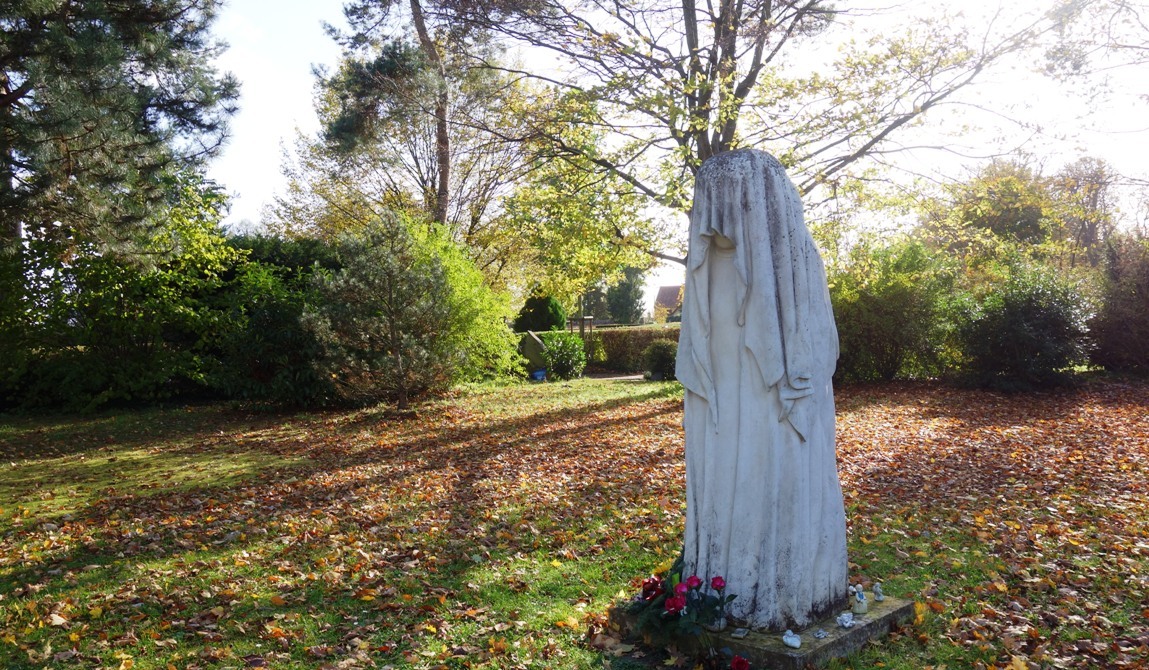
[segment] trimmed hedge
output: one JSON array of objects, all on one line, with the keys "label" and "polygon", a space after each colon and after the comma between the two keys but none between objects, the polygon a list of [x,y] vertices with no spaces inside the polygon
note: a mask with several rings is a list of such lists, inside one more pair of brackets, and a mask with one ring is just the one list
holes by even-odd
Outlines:
[{"label": "trimmed hedge", "polygon": [[635,327],[615,328],[596,330],[590,337],[596,350],[600,344],[605,355],[601,365],[608,369],[620,372],[640,372],[644,370],[643,355],[649,345],[657,340],[670,340],[677,342],[679,334],[679,325],[667,326]]}]

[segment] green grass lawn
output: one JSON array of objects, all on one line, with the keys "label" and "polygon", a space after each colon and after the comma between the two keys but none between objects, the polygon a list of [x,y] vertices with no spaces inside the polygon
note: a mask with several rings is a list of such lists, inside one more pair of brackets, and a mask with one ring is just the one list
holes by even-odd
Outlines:
[{"label": "green grass lawn", "polygon": [[[374,410],[289,415],[257,414],[210,406],[74,418],[19,418],[0,422],[0,668],[598,668],[625,664],[586,643],[588,628],[600,625],[606,609],[679,551],[683,510],[681,389],[677,384],[616,380],[583,380],[559,384],[473,387],[420,407],[415,417]],[[1142,667],[1149,664],[1149,385],[1101,380],[1077,391],[1007,397],[920,384],[839,389],[839,457],[850,522],[851,575],[920,602],[920,621],[834,668]]]}]

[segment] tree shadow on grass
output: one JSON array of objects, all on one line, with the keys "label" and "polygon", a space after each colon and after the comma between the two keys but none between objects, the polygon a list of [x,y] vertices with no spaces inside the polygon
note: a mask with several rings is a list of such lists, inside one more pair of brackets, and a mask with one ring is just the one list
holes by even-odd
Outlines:
[{"label": "tree shadow on grass", "polygon": [[[418,649],[433,637],[422,626],[442,629],[451,604],[495,597],[553,599],[565,580],[560,574],[492,576],[486,565],[519,565],[535,552],[597,567],[621,561],[677,525],[682,485],[680,403],[664,398],[665,389],[652,388],[649,393],[523,416],[484,418],[446,404],[411,421],[390,422],[378,411],[296,418],[292,426],[238,432],[220,444],[189,443],[177,448],[212,454],[237,449],[302,460],[234,484],[164,492],[132,492],[94,501],[67,520],[54,516],[60,534],[30,524],[21,536],[7,535],[0,591],[24,593],[44,602],[63,600],[86,588],[104,598],[110,642],[133,648],[116,626],[141,630],[167,622],[182,651],[205,653],[228,644],[240,649],[252,638],[279,652],[310,659],[300,645],[321,647],[315,664],[355,655],[354,639],[371,639],[377,657],[392,658],[389,645]],[[1149,435],[1142,397],[1103,385],[1076,399],[1042,396],[1040,407],[996,408],[1000,399],[975,392],[940,390],[926,397],[913,385],[868,403],[869,423],[850,427],[841,460],[846,486],[871,501],[916,502],[948,512],[1017,494],[1028,503],[1093,487],[1101,494],[1145,473],[1128,455],[1094,445],[1104,433],[1113,445],[1132,434]],[[279,637],[267,627],[291,629],[283,617],[329,618],[309,632]],[[274,589],[283,599],[281,604],[227,592],[239,588]],[[1121,435],[1107,433],[1116,414],[1126,421]],[[386,589],[412,587],[409,603]],[[374,601],[355,595],[375,588]],[[63,536],[59,547],[37,548]],[[508,624],[510,612],[491,613]]]},{"label": "tree shadow on grass", "polygon": [[[284,604],[273,610],[311,616],[330,611],[349,617],[376,616],[381,611],[354,598],[355,589],[428,571],[425,579],[454,588],[476,570],[473,556],[508,556],[539,549],[558,550],[582,535],[581,550],[603,551],[640,531],[611,529],[619,521],[604,510],[631,510],[652,496],[670,500],[681,485],[679,403],[665,400],[666,388],[653,388],[649,393],[488,423],[476,417],[449,416],[451,409],[413,421],[379,424],[377,414],[365,412],[343,421],[339,416],[310,417],[287,434],[270,426],[245,433],[243,449],[275,456],[294,454],[302,459],[287,467],[265,470],[256,480],[170,491],[118,493],[93,501],[68,517],[41,518],[4,542],[29,548],[48,541],[40,556],[17,565],[9,561],[1,582],[8,593],[34,588],[38,599],[61,599],[86,588],[109,597],[108,610],[142,618],[141,625],[177,621],[182,635],[203,637],[191,646],[202,651],[217,637],[225,642],[239,639],[219,626],[215,608],[222,607],[257,632],[270,621],[266,605],[234,605],[213,586],[193,593],[155,584],[150,588],[123,587],[125,603],[110,595],[116,582],[139,574],[142,565],[174,563],[199,574],[185,579],[191,585],[215,573],[243,579],[239,561],[254,561],[276,575],[284,563],[321,574],[318,580],[287,579]],[[326,561],[354,536],[361,537],[366,558],[335,581],[323,578],[335,568]],[[178,449],[203,450],[211,429],[178,433],[196,438]],[[406,630],[441,614],[417,610],[404,614]],[[346,631],[313,636],[338,654]],[[383,447],[363,436],[364,430],[387,435]],[[661,523],[650,510],[630,514],[634,523],[649,513],[651,523]],[[60,527],[49,531],[44,521]]]},{"label": "tree shadow on grass", "polygon": [[0,425],[0,458],[10,462],[55,458],[91,452],[109,452],[117,450],[149,447],[157,442],[191,443],[209,441],[218,437],[231,437],[235,432],[267,429],[294,415],[282,413],[258,413],[230,408],[222,404],[162,409],[154,408],[126,412],[120,411],[97,415],[62,415],[7,418]]}]

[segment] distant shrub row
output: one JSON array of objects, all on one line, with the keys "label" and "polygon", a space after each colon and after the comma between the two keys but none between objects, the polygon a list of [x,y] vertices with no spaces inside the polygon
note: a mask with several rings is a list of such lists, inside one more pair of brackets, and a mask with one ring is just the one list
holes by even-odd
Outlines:
[{"label": "distant shrub row", "polygon": [[[1022,390],[1066,383],[1081,366],[1093,365],[1124,373],[1149,374],[1149,263],[1149,240],[1117,237],[1111,243],[1103,273],[1064,272],[1014,249],[996,256],[962,259],[910,239],[882,245],[858,244],[844,264],[829,271],[828,278],[841,349],[834,378],[841,383],[943,377],[967,384],[1004,390]],[[552,378],[577,376],[585,362],[617,372],[647,372],[658,378],[672,378],[679,326],[660,326],[598,329],[589,335],[582,350],[575,352],[577,336],[564,333],[543,334],[549,348],[554,343]]]},{"label": "distant shrub row", "polygon": [[677,342],[679,334],[679,325],[598,329],[588,336],[588,348],[592,353],[591,362],[608,370],[631,373],[643,371],[647,371],[643,358],[645,350],[656,340],[669,340]]},{"label": "distant shrub row", "polygon": [[[964,265],[952,254],[931,249],[922,242],[907,239],[884,245],[858,245],[841,267],[830,269],[828,276],[840,345],[835,381],[856,382],[943,377],[966,384],[1003,390],[1022,390],[1066,383],[1078,367],[1092,365],[1118,372],[1149,375],[1149,240],[1118,236],[1111,241],[1102,274],[1063,272],[1022,253],[1007,253],[998,258],[965,259]],[[617,372],[672,372],[678,325],[597,330],[588,338],[587,347],[591,363]]]},{"label": "distant shrub row", "polygon": [[974,385],[1009,390],[1022,390],[1067,382],[1075,367],[1091,364],[1122,372],[1149,373],[1149,245],[1143,240],[1117,240],[1100,282],[1089,283],[1087,274],[1061,272],[1032,258],[1015,254],[961,266],[951,254],[932,251],[917,241],[904,241],[876,248],[862,245],[854,249],[846,264],[829,272],[830,291],[840,340],[840,355],[835,378],[840,381],[874,381],[945,376]]},{"label": "distant shrub row", "polygon": [[0,408],[58,407],[81,410],[175,398],[232,399],[293,406],[348,405],[404,400],[463,381],[514,373],[518,368],[506,297],[490,292],[476,267],[445,233],[394,216],[335,242],[257,237],[222,238],[210,213],[197,212],[174,225],[173,239],[164,243],[180,251],[151,267],[121,261],[94,248],[53,240],[33,240],[20,249],[0,255]]}]

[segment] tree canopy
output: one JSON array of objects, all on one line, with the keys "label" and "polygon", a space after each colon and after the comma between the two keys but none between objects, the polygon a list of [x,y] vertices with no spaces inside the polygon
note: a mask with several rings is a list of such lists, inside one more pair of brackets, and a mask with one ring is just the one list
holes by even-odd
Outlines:
[{"label": "tree canopy", "polygon": [[[519,2],[444,3],[440,10],[509,40],[551,53],[557,66],[512,68],[517,74],[556,85],[587,105],[576,114],[561,108],[533,128],[534,136],[548,139],[559,154],[583,157],[598,169],[614,173],[636,191],[665,206],[688,211],[693,173],[710,155],[742,146],[757,146],[776,152],[791,171],[803,195],[837,179],[861,161],[901,148],[892,139],[932,109],[951,103],[993,63],[1031,47],[1060,24],[1047,15],[1032,17],[1005,28],[998,24],[973,30],[947,17],[917,20],[883,34],[847,41],[836,57],[825,57],[821,37],[852,12],[824,0],[721,0],[715,3],[634,1],[573,3],[562,0],[523,0]],[[612,130],[609,147],[573,143],[561,129],[565,123]]]},{"label": "tree canopy", "polygon": [[15,0],[0,10],[0,231],[0,240],[14,240],[22,229],[67,234],[82,232],[106,242],[127,242],[163,196],[164,176],[175,164],[197,162],[215,153],[225,137],[227,116],[233,111],[238,87],[233,77],[219,73],[211,61],[221,48],[208,31],[221,2],[217,0],[165,0],[58,2]]}]

